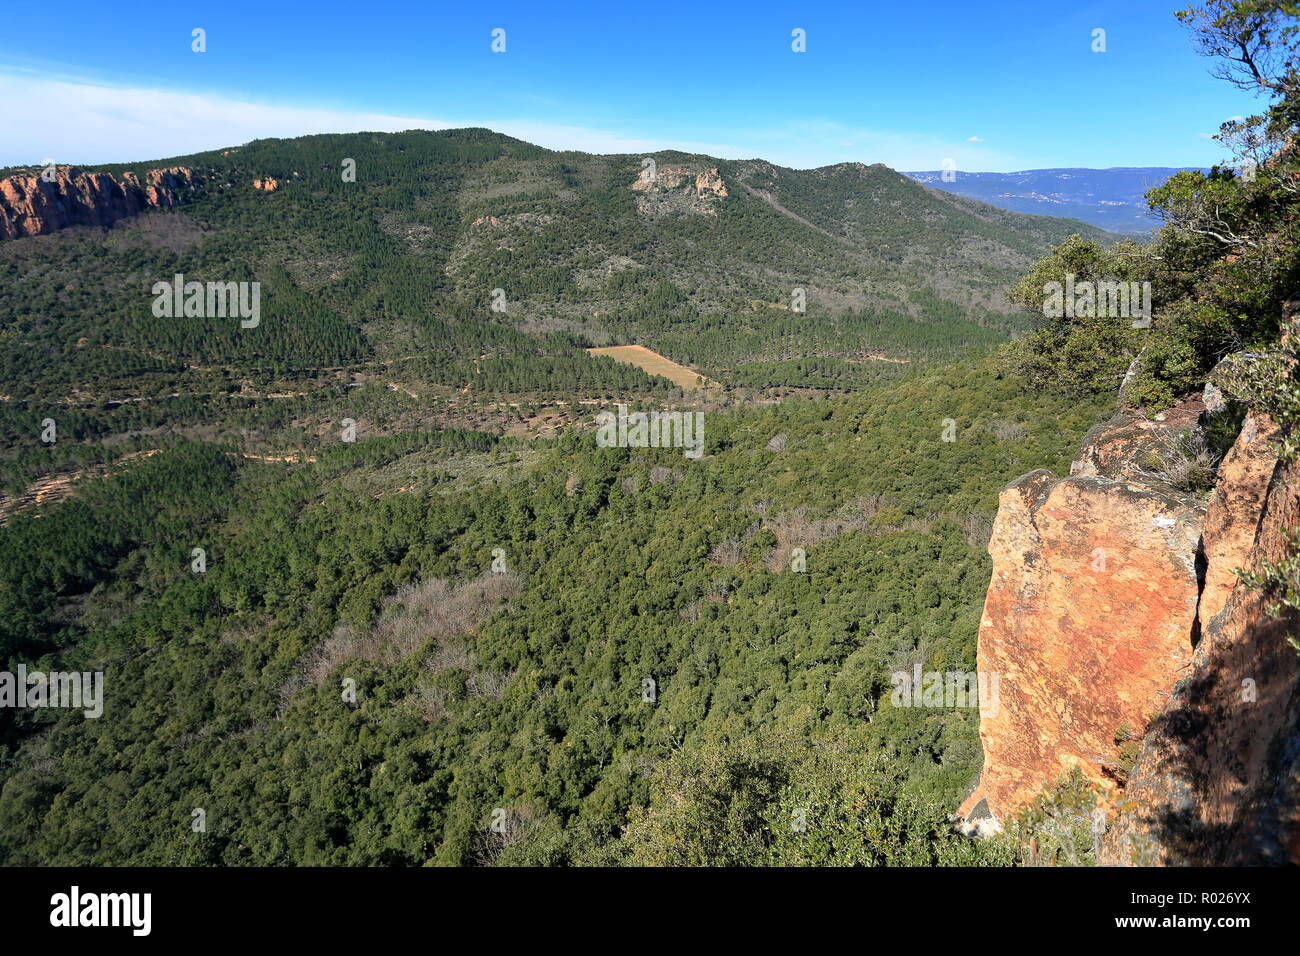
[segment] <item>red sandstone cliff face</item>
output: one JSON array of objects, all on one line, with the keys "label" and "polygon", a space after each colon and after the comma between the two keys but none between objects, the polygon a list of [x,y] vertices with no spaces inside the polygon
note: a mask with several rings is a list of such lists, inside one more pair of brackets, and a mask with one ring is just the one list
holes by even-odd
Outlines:
[{"label": "red sandstone cliff face", "polygon": [[1067,479],[1040,470],[1015,481],[1003,492],[989,547],[994,567],[978,640],[978,670],[999,675],[1000,701],[995,713],[981,713],[980,734],[986,760],[978,786],[959,811],[970,820],[1005,819],[1077,766],[1102,789],[1113,789],[1120,750],[1114,739],[1122,727],[1141,733],[1190,659],[1199,588],[1196,561],[1205,506],[1194,496],[1150,478],[1139,478],[1138,455],[1152,437],[1193,427],[1204,405],[1189,399],[1153,423],[1126,412],[1089,433]]},{"label": "red sandstone cliff face", "polygon": [[[1266,415],[1251,413],[1218,470],[1209,502],[1173,488],[1152,473],[1146,461],[1165,436],[1197,427],[1204,403],[1189,399],[1153,422],[1126,410],[1088,434],[1066,480],[1041,471],[1023,477],[1004,490],[989,549],[994,565],[978,646],[979,670],[1000,674],[1000,707],[980,716],[985,762],[977,788],[960,809],[968,824],[985,833],[1019,811],[1076,765],[1097,785],[1109,827],[1099,844],[1098,861],[1111,864],[1238,864],[1300,862],[1300,659],[1287,640],[1300,636],[1300,615],[1269,616],[1266,595],[1240,584],[1234,571],[1287,556],[1286,529],[1300,528],[1300,463],[1278,463],[1276,426]],[[1124,783],[1115,736],[1121,725],[1145,736],[1133,770]]]},{"label": "red sandstone cliff face", "polygon": [[178,203],[178,191],[194,182],[194,173],[184,167],[149,170],[143,183],[133,173],[125,173],[120,180],[107,173],[86,173],[73,166],[59,166],[53,181],[48,182],[39,175],[17,175],[0,180],[0,237],[7,238],[41,235],[74,225],[106,227],[121,219],[131,217],[151,208],[170,208]]},{"label": "red sandstone cliff face", "polygon": [[1198,611],[1198,628],[1202,634],[1206,632],[1214,618],[1223,610],[1238,582],[1233,569],[1245,567],[1249,552],[1260,532],[1266,497],[1272,484],[1277,460],[1275,449],[1278,429],[1266,415],[1249,415],[1235,443],[1220,465],[1203,532],[1202,550],[1205,558],[1206,570]]},{"label": "red sandstone cliff face", "polygon": [[1233,565],[1257,570],[1262,560],[1277,561],[1286,556],[1285,530],[1300,527],[1300,462],[1277,464],[1264,437],[1272,434],[1272,423],[1253,415],[1225,462],[1206,523],[1206,552],[1210,562],[1202,604],[1203,633],[1189,673],[1178,683],[1165,710],[1146,737],[1124,793],[1113,809],[1112,824],[1100,843],[1099,862],[1123,865],[1247,865],[1300,863],[1300,658],[1286,639],[1300,636],[1300,614],[1269,615],[1267,596],[1222,576]]}]

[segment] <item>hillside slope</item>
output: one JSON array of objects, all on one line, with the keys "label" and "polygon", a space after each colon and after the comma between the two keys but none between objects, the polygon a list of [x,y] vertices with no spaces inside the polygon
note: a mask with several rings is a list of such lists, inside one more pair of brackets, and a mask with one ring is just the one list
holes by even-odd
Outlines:
[{"label": "hillside slope", "polygon": [[[847,165],[804,171],[671,153],[655,154],[658,176],[648,181],[641,157],[552,152],[484,130],[319,136],[259,141],[227,150],[99,170],[128,186],[164,168],[183,170],[182,211],[122,221],[109,234],[75,230],[0,244],[5,327],[0,366],[29,389],[117,377],[181,372],[186,365],[292,369],[418,354],[424,377],[463,385],[466,356],[511,356],[533,363],[541,356],[584,362],[577,346],[638,343],[709,372],[794,354],[849,357],[869,345],[907,351],[945,350],[990,341],[1012,325],[1001,289],[1053,243],[1071,233],[1098,234],[1080,223],[1021,216],[935,194],[880,166]],[[267,289],[266,320],[256,334],[238,335],[227,323],[159,321],[147,309],[149,284],[178,273],[204,280],[261,279]],[[64,169],[55,185],[24,179],[27,194],[65,190],[45,207],[78,202],[80,180]],[[32,215],[16,221],[44,230],[64,221]],[[844,329],[830,325],[848,311],[858,317]],[[108,212],[65,221],[110,222]],[[56,264],[72,281],[59,285],[51,274]],[[798,316],[796,288],[807,304]]]},{"label": "hillside slope", "polygon": [[[52,182],[12,171],[2,192],[9,230],[38,233],[0,241],[0,491],[17,503],[94,468],[176,437],[229,442],[260,456],[310,455],[350,420],[365,434],[449,426],[537,436],[589,418],[591,406],[618,400],[699,401],[689,386],[695,379],[722,384],[715,402],[793,391],[841,392],[908,373],[918,365],[1000,342],[1024,321],[1007,310],[1005,284],[1067,233],[1099,234],[1079,223],[1013,214],[928,190],[883,167],[852,164],[805,171],[672,153],[639,158],[549,151],[485,130],[306,136],[92,171],[60,167]],[[152,289],[180,275],[184,283],[259,283],[260,316],[255,329],[224,313],[158,315]],[[671,381],[587,349],[635,344],[687,369]],[[34,423],[57,422],[58,443],[43,442]]]}]

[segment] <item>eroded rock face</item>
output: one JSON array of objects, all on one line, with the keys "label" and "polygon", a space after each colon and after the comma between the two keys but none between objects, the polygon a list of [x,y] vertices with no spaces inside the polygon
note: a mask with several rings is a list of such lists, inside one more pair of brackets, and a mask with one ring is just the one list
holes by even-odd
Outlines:
[{"label": "eroded rock face", "polygon": [[1205,564],[1205,574],[1198,612],[1198,628],[1202,634],[1225,606],[1238,580],[1234,570],[1246,566],[1246,560],[1259,532],[1265,501],[1277,462],[1275,446],[1279,430],[1267,415],[1251,414],[1246,419],[1236,441],[1219,466],[1214,493],[1209,505],[1203,530],[1202,553]]},{"label": "eroded rock face", "polygon": [[716,215],[717,201],[729,194],[716,167],[697,171],[684,167],[660,167],[652,178],[643,173],[630,186],[637,194],[638,211],[645,215],[658,216],[675,212]]},{"label": "eroded rock face", "polygon": [[106,228],[121,219],[131,217],[151,208],[170,208],[178,203],[178,191],[194,181],[193,171],[184,167],[149,170],[143,183],[132,173],[125,173],[120,180],[107,173],[85,173],[73,166],[56,167],[54,181],[47,181],[39,175],[17,175],[0,180],[0,238],[15,238],[47,234],[69,226],[82,225]]},{"label": "eroded rock face", "polygon": [[[1174,435],[1195,428],[1207,402],[1191,398],[1152,422],[1128,410],[1089,432],[1066,480],[1039,470],[1004,490],[989,549],[995,563],[979,639],[979,670],[1000,674],[1000,708],[980,715],[985,761],[978,787],[961,809],[968,831],[986,833],[1047,790],[1075,765],[1098,786],[1110,827],[1099,844],[1098,861],[1110,864],[1300,864],[1300,658],[1287,639],[1300,639],[1300,614],[1268,615],[1269,596],[1240,584],[1235,570],[1282,560],[1289,552],[1288,529],[1300,528],[1300,464],[1277,462],[1278,427],[1262,412],[1249,415],[1220,466],[1208,504],[1165,483],[1148,462]],[[1122,725],[1144,736],[1136,763],[1125,780],[1114,736]]]},{"label": "eroded rock face", "polygon": [[[1300,658],[1287,639],[1300,637],[1300,615],[1290,611],[1277,618],[1267,612],[1268,596],[1226,578],[1231,563],[1257,570],[1262,560],[1278,561],[1287,555],[1286,530],[1300,527],[1300,463],[1277,464],[1271,456],[1272,423],[1256,418],[1248,422],[1224,466],[1224,474],[1207,518],[1207,604],[1202,610],[1203,631],[1189,674],[1175,686],[1169,704],[1146,737],[1110,827],[1100,842],[1100,862],[1123,865],[1236,865],[1300,863]],[[1258,495],[1263,473],[1262,507],[1252,512],[1245,502]],[[1240,561],[1235,554],[1245,541],[1246,553]],[[1220,544],[1211,547],[1210,527]]]},{"label": "eroded rock face", "polygon": [[[1017,480],[1003,492],[989,547],[994,566],[978,642],[978,670],[999,675],[1000,701],[994,714],[981,713],[980,733],[985,759],[978,787],[959,811],[968,819],[982,802],[995,819],[1006,819],[1076,766],[1104,789],[1114,788],[1112,768],[1120,760],[1115,737],[1122,726],[1138,733],[1163,706],[1168,692],[1191,657],[1198,588],[1196,557],[1204,511],[1195,496],[1096,473],[1060,478],[1040,470]],[[1101,434],[1093,436],[1085,466],[1092,472],[1123,471],[1128,455],[1113,449]],[[1123,442],[1132,423],[1124,421],[1112,432]]]}]

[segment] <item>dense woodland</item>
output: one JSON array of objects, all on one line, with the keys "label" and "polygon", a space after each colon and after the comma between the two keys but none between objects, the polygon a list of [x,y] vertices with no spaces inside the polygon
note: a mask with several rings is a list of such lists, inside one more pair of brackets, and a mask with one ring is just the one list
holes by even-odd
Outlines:
[{"label": "dense woodland", "polygon": [[[759,845],[746,819],[716,836],[734,860],[789,862],[851,852],[864,862],[970,862],[978,852],[942,824],[979,765],[975,710],[892,709],[889,673],[912,668],[969,670],[989,563],[982,549],[1000,485],[1034,466],[1064,467],[1079,436],[1105,405],[1033,395],[988,359],[868,389],[850,399],[800,401],[706,418],[706,458],[693,462],[674,450],[596,449],[590,434],[568,433],[530,465],[512,464],[514,443],[471,432],[387,437],[338,446],[305,466],[242,460],[216,444],[182,444],[137,462],[37,516],[19,513],[0,533],[0,638],[6,658],[106,672],[106,715],[95,721],[47,710],[6,714],[0,846],[8,862],[300,863],[651,862],[678,859],[654,832],[697,829],[674,815],[681,787],[713,801],[740,787],[764,815],[803,805],[848,831],[806,844]],[[838,847],[863,825],[862,801],[883,828],[879,846]],[[490,841],[485,825],[497,807],[511,815],[508,846]],[[463,459],[479,459],[481,471],[455,478],[446,472]],[[850,765],[835,757],[849,746],[876,759]],[[189,830],[194,807],[208,812],[207,834]],[[206,549],[207,572],[191,572],[191,548]],[[680,860],[700,861],[714,850],[683,845]],[[790,570],[793,547],[806,548],[806,572]],[[658,684],[653,705],[640,699],[645,677]],[[347,677],[358,682],[355,706],[339,690]],[[957,442],[942,441],[945,418],[957,421]],[[491,573],[495,548],[504,553],[504,574]]]}]

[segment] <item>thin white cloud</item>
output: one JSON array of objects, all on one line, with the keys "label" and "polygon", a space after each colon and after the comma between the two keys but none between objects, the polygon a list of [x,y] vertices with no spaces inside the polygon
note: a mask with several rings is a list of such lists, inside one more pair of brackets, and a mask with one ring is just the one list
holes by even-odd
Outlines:
[{"label": "thin white cloud", "polygon": [[745,150],[724,144],[649,139],[579,126],[518,119],[459,119],[258,103],[226,96],[127,86],[117,87],[97,83],[0,71],[0,101],[6,104],[4,123],[7,134],[0,144],[0,165],[29,165],[53,158],[58,162],[93,164],[163,158],[237,145],[262,137],[291,137],[305,134],[483,126],[548,148],[607,153],[640,153],[671,148],[739,157]]},{"label": "thin white cloud", "polygon": [[741,143],[712,142],[671,136],[635,136],[616,131],[533,119],[404,115],[251,101],[233,96],[123,85],[31,72],[0,69],[0,102],[6,103],[5,136],[0,143],[0,165],[33,165],[51,158],[60,163],[88,164],[150,160],[233,146],[261,137],[290,137],[315,133],[485,127],[552,149],[605,153],[649,153],[669,148],[733,159],[761,158],[800,169],[842,162],[882,162],[897,169],[937,169],[950,157],[964,170],[1024,169],[1021,159],[980,147],[978,136],[961,143],[909,132],[867,129],[823,120],[734,133]]},{"label": "thin white cloud", "polygon": [[5,102],[7,135],[0,147],[0,165],[31,164],[52,156],[58,162],[83,163],[123,162],[167,157],[240,144],[255,138],[362,130],[388,131],[423,126],[438,128],[448,125],[429,118],[398,117],[384,114],[268,105],[209,95],[133,87],[114,87],[0,72],[0,101]]}]

